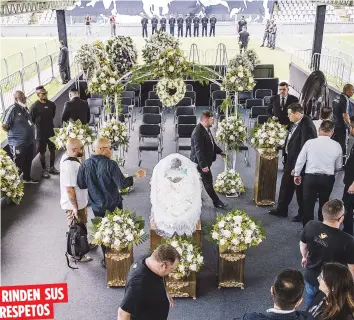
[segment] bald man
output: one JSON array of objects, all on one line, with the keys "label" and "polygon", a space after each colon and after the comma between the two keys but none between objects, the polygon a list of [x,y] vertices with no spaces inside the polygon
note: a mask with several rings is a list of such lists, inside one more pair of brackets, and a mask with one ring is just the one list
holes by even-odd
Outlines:
[{"label": "bald man", "polygon": [[26,95],[21,91],[16,91],[14,94],[14,104],[9,107],[5,112],[2,121],[2,129],[7,132],[7,137],[13,159],[20,172],[23,173],[23,177],[24,183],[36,183],[40,182],[31,178],[31,171],[32,161],[34,157],[34,126],[32,122],[32,119],[26,107]]},{"label": "bald man", "polygon": [[[76,218],[78,224],[79,224],[86,228],[87,220],[87,214],[88,194],[87,189],[79,189],[77,182],[77,176],[81,164],[79,158],[83,157],[84,149],[82,142],[78,139],[69,139],[66,144],[66,151],[62,157],[60,163],[60,185],[61,197],[60,201],[61,207],[65,212],[67,218],[68,226],[70,226]],[[86,262],[93,259],[86,255],[79,262]]]},{"label": "bald man", "polygon": [[[118,190],[132,186],[135,178],[141,177],[145,176],[145,170],[140,169],[132,176],[125,177],[121,171],[116,161],[110,159],[112,155],[112,149],[110,140],[104,138],[100,138],[94,142],[94,146],[95,154],[81,164],[78,174],[78,184],[80,188],[85,189],[87,188],[92,209],[95,216],[104,217],[106,210],[113,212],[116,208],[123,209],[122,196]],[[101,262],[101,266],[105,269],[105,258]],[[105,253],[105,247],[102,247],[103,253]]]}]

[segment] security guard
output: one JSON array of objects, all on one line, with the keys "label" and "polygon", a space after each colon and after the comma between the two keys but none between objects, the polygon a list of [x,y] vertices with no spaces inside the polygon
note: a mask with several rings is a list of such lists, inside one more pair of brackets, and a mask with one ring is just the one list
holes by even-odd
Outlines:
[{"label": "security guard", "polygon": [[277,26],[273,19],[271,22],[272,22],[271,28],[270,31],[270,39],[271,37],[270,45],[270,49],[275,49],[275,42],[276,40]]},{"label": "security guard", "polygon": [[242,55],[242,51],[246,51],[248,46],[249,38],[250,35],[249,34],[247,31],[247,27],[245,26],[243,26],[242,30],[239,34],[239,44],[240,52]]},{"label": "security guard", "polygon": [[158,20],[156,15],[155,14],[151,21],[152,25],[152,33],[153,35],[156,31],[157,33]]},{"label": "security guard", "polygon": [[194,18],[193,17],[194,31],[194,37],[197,37],[195,36],[199,37],[199,26],[200,20],[198,16],[196,14]]},{"label": "security guard", "polygon": [[260,47],[264,47],[265,42],[267,39],[267,47],[269,47],[269,36],[270,24],[270,20],[268,19],[267,18],[266,22],[264,35],[262,43]]},{"label": "security guard", "polygon": [[190,14],[187,14],[186,23],[186,36],[185,34],[186,38],[189,32],[189,37],[191,37],[191,31],[192,17],[191,19]]},{"label": "security guard", "polygon": [[141,21],[142,29],[142,34],[143,38],[145,34],[146,37],[148,37],[147,28],[148,20],[144,14],[143,17]]},{"label": "security guard", "polygon": [[160,21],[161,28],[160,30],[164,32],[166,32],[166,18],[163,16]]},{"label": "security guard", "polygon": [[170,16],[169,23],[170,29],[170,33],[173,37],[174,35],[174,31],[176,20],[172,14]]},{"label": "security guard", "polygon": [[178,37],[181,37],[179,36],[183,37],[183,26],[184,20],[181,13],[180,15],[179,13],[179,18],[177,19],[178,31]]},{"label": "security guard", "polygon": [[209,36],[211,36],[213,32],[213,36],[215,37],[215,25],[217,21],[217,20],[214,15],[215,14],[213,14],[210,20],[210,32]]},{"label": "security guard", "polygon": [[204,16],[201,21],[202,23],[202,35],[204,38],[204,35],[207,36],[207,25],[209,21],[209,20],[206,16],[206,14],[204,14]]}]

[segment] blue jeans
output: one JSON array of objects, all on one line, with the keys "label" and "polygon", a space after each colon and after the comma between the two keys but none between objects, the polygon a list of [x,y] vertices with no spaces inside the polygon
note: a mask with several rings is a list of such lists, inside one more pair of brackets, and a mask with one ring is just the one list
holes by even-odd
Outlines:
[{"label": "blue jeans", "polygon": [[318,292],[318,288],[312,285],[306,281],[305,282],[305,290],[306,288],[305,300],[306,306],[309,307],[312,305],[313,299],[317,294]]}]

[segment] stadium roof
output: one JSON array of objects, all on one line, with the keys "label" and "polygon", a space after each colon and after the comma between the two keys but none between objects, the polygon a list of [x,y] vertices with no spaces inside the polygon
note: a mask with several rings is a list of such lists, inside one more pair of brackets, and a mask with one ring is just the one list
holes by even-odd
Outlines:
[{"label": "stadium roof", "polygon": [[319,5],[325,5],[342,6],[354,6],[354,0],[313,0],[311,1]]},{"label": "stadium roof", "polygon": [[22,1],[18,0],[1,0],[1,7],[0,16],[7,16],[28,13],[38,12],[46,10],[64,9],[75,4],[76,0],[48,0],[44,1],[32,0],[26,0]]}]

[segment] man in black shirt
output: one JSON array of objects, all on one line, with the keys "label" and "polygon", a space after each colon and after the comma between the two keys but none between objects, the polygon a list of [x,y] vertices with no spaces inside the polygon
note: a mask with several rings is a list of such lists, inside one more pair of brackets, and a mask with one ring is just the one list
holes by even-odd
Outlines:
[{"label": "man in black shirt", "polygon": [[202,34],[203,38],[205,36],[207,36],[207,25],[209,21],[209,20],[206,16],[206,14],[204,14],[204,16],[201,21],[202,23]]},{"label": "man in black shirt", "polygon": [[[342,200],[343,200],[346,211],[346,214],[344,218],[344,226],[343,231],[353,236],[353,225],[354,203],[354,144],[350,151],[345,167],[344,184],[345,186]],[[354,137],[354,117],[350,117],[350,135]]]},{"label": "man in black shirt", "polygon": [[247,31],[246,27],[244,26],[239,34],[239,42],[240,48],[240,52],[241,54],[243,50],[245,52],[247,50],[249,39],[249,33]]},{"label": "man in black shirt", "polygon": [[180,260],[180,256],[176,249],[172,246],[167,244],[163,244],[153,251],[151,256],[145,255],[139,258],[132,266],[128,275],[127,282],[125,288],[125,295],[118,311],[118,320],[167,320],[170,307],[173,307],[173,300],[169,296],[166,290],[164,278],[175,270]]},{"label": "man in black shirt", "polygon": [[178,37],[181,37],[179,36],[183,37],[183,26],[184,20],[181,14],[179,14],[179,16],[177,20],[178,30]]},{"label": "man in black shirt", "polygon": [[160,30],[164,32],[166,32],[166,18],[163,16],[160,20],[161,29]]},{"label": "man in black shirt", "polygon": [[336,141],[341,145],[343,153],[343,163],[345,163],[346,147],[346,139],[347,129],[350,125],[349,116],[349,98],[353,96],[354,92],[354,87],[350,84],[346,84],[343,89],[343,93],[339,96],[332,102],[333,114],[333,120],[335,124],[335,129],[334,133],[333,138]]},{"label": "man in black shirt", "polygon": [[240,21],[238,21],[238,32],[241,32],[243,27],[246,26],[247,28],[247,22],[244,17],[243,15]]},{"label": "man in black shirt", "polygon": [[[49,178],[51,174],[59,174],[59,171],[54,167],[55,157],[55,144],[48,139],[54,136],[54,127],[53,120],[55,116],[56,110],[56,105],[52,101],[48,100],[47,94],[48,93],[43,86],[36,87],[36,92],[39,99],[32,105],[30,109],[30,113],[32,120],[36,127],[36,131],[37,151],[40,155],[40,160],[42,167],[43,171],[42,176],[45,178]],[[46,166],[45,156],[47,145],[50,153],[50,163],[49,172]]]},{"label": "man in black shirt", "polygon": [[196,14],[194,18],[193,17],[194,31],[194,37],[199,37],[199,26],[200,20],[198,16]]},{"label": "man in black shirt", "polygon": [[310,307],[313,299],[317,293],[319,284],[317,279],[321,271],[322,265],[327,262],[337,262],[348,266],[354,276],[354,238],[338,228],[343,223],[345,212],[343,202],[337,199],[327,202],[322,209],[324,221],[322,222],[313,220],[308,222],[304,228],[300,237],[300,249],[302,256],[302,265],[305,269],[306,303]]},{"label": "man in black shirt", "polygon": [[174,36],[174,31],[176,20],[173,15],[171,15],[169,20],[170,32],[171,35]]},{"label": "man in black shirt", "polygon": [[65,103],[63,112],[62,117],[62,122],[67,122],[70,120],[75,121],[80,120],[82,124],[86,124],[89,123],[90,119],[90,110],[87,101],[82,100],[80,99],[78,90],[74,87],[75,88],[70,89],[69,94],[70,101],[68,101]]}]

